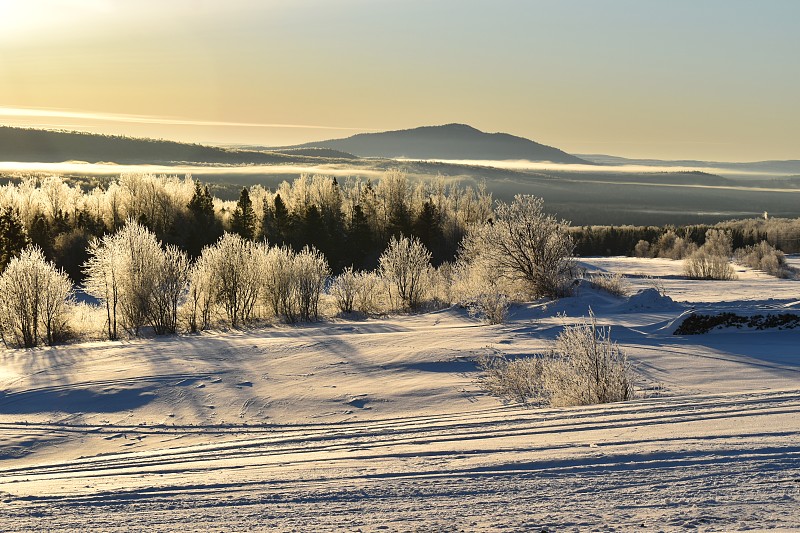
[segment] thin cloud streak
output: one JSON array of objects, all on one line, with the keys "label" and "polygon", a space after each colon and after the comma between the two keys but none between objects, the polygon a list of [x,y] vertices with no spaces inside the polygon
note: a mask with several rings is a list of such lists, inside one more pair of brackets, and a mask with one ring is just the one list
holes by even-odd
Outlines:
[{"label": "thin cloud streak", "polygon": [[272,123],[256,123],[221,121],[210,121],[141,115],[85,112],[58,109],[13,107],[0,107],[0,117],[25,118],[50,118],[75,119],[95,121],[164,125],[183,125],[190,126],[256,128],[336,130],[343,131],[378,131],[374,129],[342,126]]}]

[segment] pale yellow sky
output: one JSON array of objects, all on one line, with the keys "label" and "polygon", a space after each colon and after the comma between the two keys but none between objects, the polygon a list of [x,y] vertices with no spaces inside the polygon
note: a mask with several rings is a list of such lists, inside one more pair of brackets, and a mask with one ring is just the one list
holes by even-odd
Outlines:
[{"label": "pale yellow sky", "polygon": [[507,131],[575,153],[604,153],[633,157],[730,160],[800,159],[800,107],[798,103],[800,32],[796,31],[800,2],[720,0],[658,2],[654,0],[437,0],[284,0],[250,1],[0,0],[0,124],[56,127],[201,142],[276,145],[347,136],[356,133],[462,121],[485,131]]}]

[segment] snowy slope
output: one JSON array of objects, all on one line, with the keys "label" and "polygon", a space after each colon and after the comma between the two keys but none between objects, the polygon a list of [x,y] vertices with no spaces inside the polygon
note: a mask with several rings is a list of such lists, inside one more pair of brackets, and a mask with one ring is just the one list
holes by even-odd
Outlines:
[{"label": "snowy slope", "polygon": [[[734,282],[691,282],[681,278],[679,261],[612,258],[585,260],[589,268],[626,272],[635,290],[653,284],[639,273],[658,276],[672,300],[643,294],[624,300],[581,287],[577,297],[514,307],[507,324],[487,327],[456,308],[424,315],[161,339],[0,352],[0,521],[3,530],[80,529],[343,530],[522,529],[563,527],[727,530],[800,526],[800,331],[733,331],[686,337],[671,335],[677,318],[691,309],[777,309],[800,299],[797,283],[743,270]],[[486,396],[476,384],[475,355],[490,349],[521,356],[542,351],[564,325],[586,315],[590,306],[628,353],[638,370],[638,400],[595,407],[523,409]]]}]

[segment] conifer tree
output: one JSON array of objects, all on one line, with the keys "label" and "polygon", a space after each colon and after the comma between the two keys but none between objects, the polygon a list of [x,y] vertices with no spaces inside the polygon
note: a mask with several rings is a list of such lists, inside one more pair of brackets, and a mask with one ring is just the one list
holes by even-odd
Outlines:
[{"label": "conifer tree", "polygon": [[232,231],[245,239],[251,240],[255,239],[256,217],[250,197],[249,192],[247,188],[243,188],[233,214],[232,225]]},{"label": "conifer tree", "polygon": [[215,215],[212,197],[207,186],[202,187],[199,182],[195,182],[195,188],[193,196],[187,205],[190,216],[190,220],[186,245],[187,252],[192,257],[198,257],[203,247],[216,241],[222,234],[221,225]]},{"label": "conifer tree", "polygon": [[30,242],[28,235],[17,213],[9,207],[0,211],[0,272],[5,269],[6,265],[26,247]]}]

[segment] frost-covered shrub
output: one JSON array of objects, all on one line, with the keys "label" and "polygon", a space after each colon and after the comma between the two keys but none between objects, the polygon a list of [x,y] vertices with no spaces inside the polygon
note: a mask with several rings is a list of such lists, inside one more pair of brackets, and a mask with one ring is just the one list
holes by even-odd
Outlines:
[{"label": "frost-covered shrub", "polygon": [[717,280],[732,280],[736,278],[735,272],[727,257],[709,254],[705,249],[701,248],[685,260],[684,265],[684,274],[689,278],[694,279]]},{"label": "frost-covered shrub", "polygon": [[149,324],[157,334],[175,333],[177,326],[177,313],[189,279],[188,258],[185,253],[172,245],[164,249],[152,231],[134,221],[128,221],[117,233],[93,240],[89,247],[89,259],[84,266],[86,277],[85,287],[88,293],[101,300],[106,309],[108,338],[113,339],[118,337],[118,323],[132,335],[137,335],[142,327]]},{"label": "frost-covered shrub", "polygon": [[556,340],[553,351],[545,358],[544,387],[550,405],[557,406],[591,405],[629,400],[633,397],[633,378],[631,366],[624,353],[610,337],[610,328],[597,326],[595,315],[590,312],[589,319],[577,324],[565,327]]},{"label": "frost-covered shrub", "polygon": [[675,260],[680,260],[686,258],[697,250],[697,245],[694,243],[677,235],[673,230],[668,230],[660,237],[655,246],[657,250],[657,256],[661,258],[667,258]]},{"label": "frost-covered shrub", "polygon": [[593,287],[604,291],[616,296],[623,297],[630,295],[630,287],[621,273],[598,273],[590,276],[589,280]]},{"label": "frost-covered shrub", "polygon": [[205,330],[211,327],[216,297],[213,281],[213,272],[211,262],[211,254],[202,254],[191,266],[189,273],[189,290],[184,311],[186,315],[190,331],[194,333],[200,330]]},{"label": "frost-covered shrub", "polygon": [[252,318],[255,304],[261,288],[265,252],[262,245],[254,243],[235,234],[227,233],[215,244],[204,248],[201,257],[208,271],[204,273],[208,278],[208,288],[214,299],[224,310],[231,327],[236,327]]},{"label": "frost-covered shrub", "polygon": [[457,304],[467,309],[471,316],[479,317],[489,324],[499,324],[504,322],[507,317],[510,305],[514,301],[525,297],[526,287],[517,280],[511,280],[499,278],[491,271],[486,263],[481,261],[467,261],[460,257],[452,267],[451,278],[451,284],[452,302]]},{"label": "frost-covered shrub", "polygon": [[319,316],[319,301],[325,285],[326,280],[330,274],[328,263],[323,254],[314,248],[306,246],[303,250],[294,257],[293,267],[296,284],[295,290],[297,295],[299,318],[304,321],[316,320]]},{"label": "frost-covered shrub", "polygon": [[634,248],[634,253],[635,257],[646,258],[652,257],[652,248],[650,242],[643,240],[639,240]]},{"label": "frost-covered shrub", "polygon": [[387,281],[390,298],[396,308],[415,310],[420,307],[428,282],[431,254],[423,244],[415,237],[410,238],[404,237],[399,239],[392,237],[387,248],[379,258],[380,272],[382,277]]},{"label": "frost-covered shrub", "polygon": [[298,313],[295,293],[296,275],[294,268],[295,253],[289,246],[274,246],[269,248],[266,255],[264,265],[262,293],[264,300],[275,316],[282,317],[289,322],[296,322]]},{"label": "frost-covered shrub", "polygon": [[38,246],[33,245],[27,247],[16,257],[10,261],[0,277],[0,334],[5,345],[30,348],[37,346],[44,342],[50,345],[63,339],[67,330],[67,302],[72,293],[72,284],[67,275],[45,259],[43,252]]},{"label": "frost-covered shrub", "polygon": [[509,360],[503,355],[484,356],[477,361],[484,372],[480,382],[485,390],[504,399],[525,403],[541,403],[557,406],[587,405],[623,401],[633,398],[633,372],[625,355],[610,338],[610,328],[598,327],[594,315],[590,313],[589,321],[565,327],[558,337],[550,353],[522,359]]},{"label": "frost-covered shrub", "polygon": [[353,313],[356,296],[359,290],[359,279],[358,275],[351,267],[347,267],[344,271],[333,279],[331,285],[329,292],[334,299],[339,312],[344,313]]},{"label": "frost-covered shrub", "polygon": [[354,304],[354,310],[365,315],[376,315],[381,313],[387,308],[381,296],[387,294],[386,281],[381,278],[376,272],[356,272],[358,290],[355,295]]},{"label": "frost-covered shrub", "polygon": [[155,274],[147,312],[148,319],[156,334],[173,334],[177,332],[178,324],[178,309],[184,298],[186,289],[189,282],[190,268],[187,254],[173,245],[169,245],[156,256]]},{"label": "frost-covered shrub", "polygon": [[705,241],[702,247],[703,250],[710,255],[729,259],[733,253],[732,242],[732,235],[731,231],[728,231],[716,229],[710,229],[706,231],[705,237]]},{"label": "frost-covered shrub", "polygon": [[521,403],[537,402],[547,395],[543,388],[544,359],[540,357],[535,357],[516,359],[509,359],[501,354],[487,354],[479,356],[477,363],[483,372],[481,379],[481,386],[488,392],[505,400]]},{"label": "frost-covered shrub", "polygon": [[770,275],[781,278],[792,278],[796,274],[788,264],[782,251],[778,250],[765,241],[761,241],[760,243],[736,250],[735,255],[735,261],[740,264],[751,268],[761,270]]},{"label": "frost-covered shrub", "polygon": [[483,262],[494,275],[508,280],[522,282],[528,295],[533,298],[562,296],[569,287],[568,279],[574,275],[573,242],[568,230],[568,223],[545,213],[543,199],[528,195],[517,195],[511,205],[498,201],[495,218],[488,223],[471,228],[462,243],[461,257],[468,262]]},{"label": "frost-covered shrub", "polygon": [[337,310],[341,313],[351,313],[355,311],[364,315],[373,315],[381,313],[384,308],[381,296],[386,291],[383,280],[374,272],[355,271],[349,267],[333,279],[329,291],[334,300]]},{"label": "frost-covered shrub", "polygon": [[736,278],[735,272],[730,263],[730,258],[732,254],[732,232],[714,229],[709,229],[705,235],[705,244],[686,258],[684,262],[684,272],[686,276],[692,279],[725,280],[731,280]]},{"label": "frost-covered shrub", "polygon": [[469,303],[467,307],[471,316],[477,316],[483,319],[487,324],[503,324],[508,316],[510,304],[510,300],[507,295],[496,292],[484,292],[479,294]]}]

